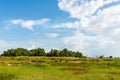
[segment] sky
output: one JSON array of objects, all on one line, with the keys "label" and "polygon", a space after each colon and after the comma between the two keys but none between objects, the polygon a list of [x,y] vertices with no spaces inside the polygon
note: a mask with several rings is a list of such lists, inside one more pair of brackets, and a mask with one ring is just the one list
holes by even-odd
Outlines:
[{"label": "sky", "polygon": [[5,50],[13,48],[17,48],[20,47],[28,49],[32,49],[32,46],[38,48],[38,47],[46,49],[48,51],[52,48],[60,49],[67,48],[70,50],[75,51],[80,51],[84,54],[82,55],[91,56],[98,56],[102,55],[107,56],[111,56],[120,57],[120,4],[120,0],[0,0],[0,53],[1,53]]}]

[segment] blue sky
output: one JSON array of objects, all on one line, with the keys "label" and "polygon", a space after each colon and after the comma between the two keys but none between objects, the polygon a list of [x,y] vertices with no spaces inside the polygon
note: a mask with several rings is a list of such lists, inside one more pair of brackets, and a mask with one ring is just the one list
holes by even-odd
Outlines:
[{"label": "blue sky", "polygon": [[[1,15],[0,16],[2,20],[7,19],[13,19],[18,18],[22,19],[20,18],[24,19],[22,18],[27,19],[31,19],[46,18],[44,17],[55,19],[59,17],[57,16],[59,15],[60,17],[59,18],[61,17],[65,17],[63,16],[67,14],[65,13],[64,13],[58,9],[57,2],[57,0],[46,0],[48,1],[44,0],[33,0],[35,1],[31,0],[23,0],[25,1],[21,0],[1,0],[0,2],[0,6],[1,12],[0,10]],[[52,14],[54,13],[54,15],[50,15]]]},{"label": "blue sky", "polygon": [[119,44],[120,36],[119,37],[120,30],[120,0],[69,0],[19,0],[0,0],[0,52],[7,49],[12,48],[22,47],[25,48],[31,48],[33,44],[37,47],[41,47],[46,49],[47,50],[54,48],[60,49],[67,48],[74,51],[80,51],[84,53],[84,55],[93,56],[103,55],[108,56],[110,55],[115,56],[119,56],[120,50],[119,51],[120,43]]}]

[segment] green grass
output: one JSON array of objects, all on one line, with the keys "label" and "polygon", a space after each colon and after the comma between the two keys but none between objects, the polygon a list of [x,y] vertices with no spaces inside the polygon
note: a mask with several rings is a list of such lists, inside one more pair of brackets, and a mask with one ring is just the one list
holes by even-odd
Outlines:
[{"label": "green grass", "polygon": [[105,58],[101,59],[97,58],[91,58],[87,59],[67,57],[0,57],[0,80],[120,80],[120,59],[109,59]]}]

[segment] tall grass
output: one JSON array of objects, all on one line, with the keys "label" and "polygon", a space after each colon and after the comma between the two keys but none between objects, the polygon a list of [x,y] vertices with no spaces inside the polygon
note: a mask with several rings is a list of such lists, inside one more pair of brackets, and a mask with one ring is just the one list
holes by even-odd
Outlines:
[{"label": "tall grass", "polygon": [[102,58],[104,59],[94,58],[87,58],[89,59],[80,58],[62,57],[0,57],[0,80],[120,80],[120,59],[116,58],[118,59]]}]

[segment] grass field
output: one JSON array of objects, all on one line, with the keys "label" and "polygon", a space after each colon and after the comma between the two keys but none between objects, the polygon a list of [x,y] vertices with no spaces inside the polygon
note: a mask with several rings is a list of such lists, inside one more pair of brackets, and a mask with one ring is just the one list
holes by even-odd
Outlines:
[{"label": "grass field", "polygon": [[0,57],[0,80],[120,80],[120,59],[116,58],[117,59],[111,58],[101,58],[103,59],[97,58],[85,58],[87,59],[81,58],[63,57]]}]

